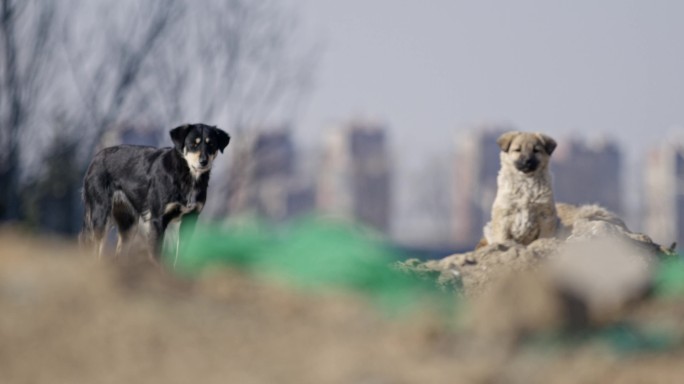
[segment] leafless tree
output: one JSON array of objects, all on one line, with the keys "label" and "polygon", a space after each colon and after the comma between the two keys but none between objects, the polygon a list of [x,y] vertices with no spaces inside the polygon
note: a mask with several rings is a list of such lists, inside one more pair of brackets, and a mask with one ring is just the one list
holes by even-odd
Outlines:
[{"label": "leafless tree", "polygon": [[[148,2],[128,4],[129,12],[123,22],[107,28],[104,33],[107,37],[95,52],[86,47],[68,48],[69,63],[87,115],[78,118],[90,126],[75,129],[80,138],[87,130],[92,148],[101,138],[102,134],[115,123],[134,118],[154,121],[165,127],[190,121],[200,121],[218,124],[232,131],[258,126],[271,119],[279,121],[294,119],[298,110],[297,105],[308,88],[317,50],[315,45],[297,44],[296,17],[275,0],[199,0],[189,4],[159,0]],[[112,7],[122,7],[118,2],[108,2],[94,10],[104,15],[112,13]],[[83,30],[75,28],[65,37],[71,41]]]},{"label": "leafless tree", "polygon": [[[308,87],[317,51],[316,45],[300,44],[296,32],[297,20],[287,7],[275,0],[199,0],[195,2],[176,0],[115,0],[93,2],[88,0],[0,0],[0,199],[0,219],[21,219],[20,177],[26,167],[25,153],[52,153],[55,145],[74,149],[74,179],[79,179],[106,132],[118,125],[150,123],[166,131],[175,124],[195,121],[216,124],[233,133],[271,121],[288,122],[296,118],[299,102]],[[38,180],[63,173],[46,171],[43,166],[43,171],[27,183],[33,186],[50,186],[50,181]],[[70,193],[77,194],[79,185],[73,185]],[[21,152],[29,145],[38,150]],[[42,151],[36,143],[38,138],[42,138]],[[222,195],[219,187],[215,197]]]},{"label": "leafless tree", "polygon": [[36,117],[34,111],[39,102],[41,90],[45,88],[45,80],[50,72],[48,57],[51,53],[51,46],[55,15],[55,7],[53,2],[36,0],[1,0],[0,5],[0,42],[1,46],[0,63],[0,141],[2,145],[2,154],[0,160],[0,193],[3,197],[4,207],[0,203],[0,218],[15,220],[20,219],[20,208],[19,185],[22,172],[21,162],[22,154],[22,140],[25,136],[32,119]]},{"label": "leafless tree", "polygon": [[292,103],[301,100],[300,93],[306,90],[310,77],[312,62],[315,56],[315,50],[295,45],[297,21],[296,16],[286,11],[276,0],[232,0],[226,1],[206,0],[188,14],[191,25],[197,25],[195,38],[197,42],[190,54],[199,59],[194,64],[201,68],[195,81],[200,90],[199,115],[227,119],[232,127],[240,129],[257,125],[278,114],[277,120],[288,119],[296,108]]},{"label": "leafless tree", "polygon": [[[109,20],[95,25],[78,25],[83,19],[83,9],[75,14],[78,19],[65,24],[63,35],[63,44],[73,82],[80,100],[79,107],[73,115],[75,121],[72,134],[80,141],[80,147],[85,148],[86,152],[82,163],[84,167],[93,151],[101,140],[105,132],[117,123],[126,120],[135,109],[136,102],[141,102],[138,84],[144,81],[147,62],[153,60],[158,48],[168,40],[170,30],[181,14],[182,7],[178,1],[157,0],[141,2],[101,2],[89,12],[94,12],[96,20]],[[84,33],[94,34],[95,38],[84,45],[79,43],[79,37]],[[93,5],[82,2],[77,4],[85,8]]]}]

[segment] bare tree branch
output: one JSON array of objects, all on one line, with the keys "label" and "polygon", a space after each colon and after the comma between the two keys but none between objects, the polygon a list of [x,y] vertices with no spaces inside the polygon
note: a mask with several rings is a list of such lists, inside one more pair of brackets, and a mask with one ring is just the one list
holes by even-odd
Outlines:
[{"label": "bare tree branch", "polygon": [[131,89],[139,75],[143,64],[155,47],[160,41],[172,19],[174,15],[174,7],[168,4],[155,12],[151,21],[146,27],[142,41],[138,47],[124,48],[120,54],[120,59],[118,78],[114,86],[112,94],[112,101],[109,106],[100,119],[91,140],[92,147],[99,141],[105,131],[115,120],[120,114]]},{"label": "bare tree branch", "polygon": [[[200,0],[186,3],[179,0],[105,0],[94,2],[87,0],[0,0],[0,167],[0,219],[6,216],[2,207],[19,207],[19,176],[27,163],[21,161],[24,144],[38,137],[45,138],[44,146],[51,142],[74,143],[77,172],[83,173],[92,153],[99,146],[106,131],[120,124],[149,121],[167,130],[169,124],[194,120],[218,124],[231,131],[256,126],[270,120],[281,122],[292,120],[312,72],[311,60],[306,60],[296,35],[297,20],[287,7],[276,0]],[[42,151],[31,151],[44,156]],[[60,45],[52,44],[58,38]]]},{"label": "bare tree branch", "polygon": [[33,111],[39,102],[39,95],[46,86],[42,81],[47,70],[46,64],[49,52],[51,33],[54,23],[54,8],[51,3],[27,0],[20,2],[9,0],[1,0],[0,5],[0,39],[2,43],[3,64],[1,69],[3,82],[0,91],[0,109],[3,113],[1,125],[3,132],[2,138],[6,157],[0,159],[0,176],[4,178],[2,192],[6,213],[0,208],[0,218],[4,217],[13,220],[20,219],[19,183],[23,168],[22,164],[21,141],[22,135],[26,135],[29,121],[39,115]]}]

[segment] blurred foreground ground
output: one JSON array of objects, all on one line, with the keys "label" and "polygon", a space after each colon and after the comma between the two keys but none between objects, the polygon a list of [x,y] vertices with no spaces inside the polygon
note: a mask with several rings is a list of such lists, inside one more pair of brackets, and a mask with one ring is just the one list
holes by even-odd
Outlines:
[{"label": "blurred foreground ground", "polygon": [[481,295],[471,296],[452,293],[460,303],[455,317],[424,310],[395,317],[379,310],[362,297],[348,292],[305,292],[282,283],[257,278],[234,269],[217,269],[187,280],[160,273],[142,261],[100,262],[79,252],[74,244],[24,235],[15,230],[0,230],[0,383],[228,383],[646,383],[677,383],[684,377],[684,348],[681,342],[684,329],[684,296],[651,296],[633,303],[597,325],[590,320],[579,329],[567,330],[554,297],[545,294],[543,282],[525,273],[502,279],[499,287]]}]

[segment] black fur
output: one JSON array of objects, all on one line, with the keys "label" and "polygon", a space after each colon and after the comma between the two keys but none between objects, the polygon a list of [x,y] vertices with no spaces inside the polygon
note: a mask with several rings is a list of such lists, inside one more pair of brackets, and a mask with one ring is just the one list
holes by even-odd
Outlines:
[{"label": "black fur", "polygon": [[[220,129],[202,124],[180,126],[170,131],[174,148],[163,148],[123,145],[106,148],[96,154],[88,169],[84,180],[83,195],[85,210],[82,239],[95,242],[101,248],[111,218],[119,231],[118,255],[130,236],[131,231],[141,219],[148,229],[148,242],[150,255],[153,262],[158,262],[164,233],[169,223],[175,219],[181,219],[181,231],[185,233],[192,228],[206,201],[211,159],[224,150],[230,140],[229,135]],[[189,164],[184,154],[194,155],[199,161],[195,164]]]}]

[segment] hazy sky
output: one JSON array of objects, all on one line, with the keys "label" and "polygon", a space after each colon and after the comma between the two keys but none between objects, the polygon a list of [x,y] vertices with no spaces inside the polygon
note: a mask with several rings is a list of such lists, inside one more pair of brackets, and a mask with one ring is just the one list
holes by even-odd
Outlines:
[{"label": "hazy sky", "polygon": [[316,84],[303,116],[302,133],[313,139],[326,124],[354,116],[372,116],[389,123],[394,147],[401,153],[425,154],[451,149],[456,131],[480,122],[508,122],[524,130],[543,131],[559,138],[571,133],[593,136],[604,134],[618,139],[632,151],[644,144],[653,144],[665,139],[672,127],[684,124],[684,1],[644,0],[503,0],[499,1],[479,0],[292,0],[297,4],[307,32],[319,36],[325,47],[318,69]]}]

